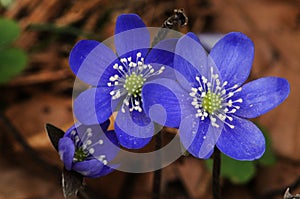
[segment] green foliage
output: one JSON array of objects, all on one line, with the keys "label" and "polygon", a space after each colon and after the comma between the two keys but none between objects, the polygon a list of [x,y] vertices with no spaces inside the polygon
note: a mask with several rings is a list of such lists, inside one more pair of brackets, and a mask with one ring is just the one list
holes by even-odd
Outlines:
[{"label": "green foliage", "polygon": [[[262,128],[260,128],[264,134],[264,135],[266,139],[266,150],[264,154],[259,160],[253,161],[241,161],[235,160],[223,154],[221,154],[221,176],[228,179],[233,183],[238,184],[244,184],[248,182],[255,176],[256,170],[256,165],[258,164],[264,166],[269,166],[275,163],[275,160],[276,162],[275,156],[272,152],[270,146],[270,139],[266,132],[266,130]],[[214,160],[210,159],[206,161],[207,168],[208,167],[211,171],[212,169],[213,161]]]},{"label": "green foliage", "polygon": [[0,83],[4,83],[10,80],[12,77],[21,72],[26,64],[27,60],[27,56],[26,56],[25,52],[20,49],[14,48],[8,48],[10,49],[0,50]]},{"label": "green foliage", "polygon": [[0,8],[2,6],[6,8],[11,6],[14,1],[15,0],[0,0]]},{"label": "green foliage", "polygon": [[18,37],[20,33],[20,29],[17,23],[11,20],[3,18],[0,18],[0,30],[1,28],[0,35],[0,44],[1,46],[7,44],[11,43],[12,42]]},{"label": "green foliage", "polygon": [[[228,179],[233,183],[238,184],[243,184],[248,182],[254,176],[255,172],[255,166],[253,162],[249,161],[238,161],[231,158],[227,156],[222,153],[221,156],[221,176]],[[214,160],[210,159],[206,161],[206,164],[210,170],[212,169],[213,161]]]},{"label": "green foliage", "polygon": [[1,18],[0,19],[0,73],[0,84],[2,84],[8,81],[13,77],[18,74],[23,70],[26,65],[27,61],[27,57],[26,53],[22,50],[14,47],[12,47],[12,43],[17,39],[20,33],[20,29],[17,23],[12,20]]}]

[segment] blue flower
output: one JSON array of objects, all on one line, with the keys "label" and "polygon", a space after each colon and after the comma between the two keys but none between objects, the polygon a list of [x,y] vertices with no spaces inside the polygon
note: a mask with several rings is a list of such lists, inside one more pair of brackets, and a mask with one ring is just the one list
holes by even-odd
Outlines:
[{"label": "blue flower", "polygon": [[[163,78],[154,82],[150,82],[144,86],[144,91],[153,97],[146,100],[153,101],[157,100],[163,95],[165,106],[179,107],[166,115],[181,115],[181,120],[179,128],[180,137],[183,144],[192,155],[199,158],[208,158],[213,152],[215,146],[219,148],[223,153],[237,160],[253,160],[261,157],[265,150],[265,140],[263,135],[257,126],[247,119],[254,118],[263,114],[276,107],[286,99],[290,90],[288,80],[276,77],[264,77],[244,84],[250,73],[254,55],[254,46],[252,42],[248,37],[241,33],[234,32],[228,34],[223,37],[214,45],[209,54],[203,49],[197,36],[192,33],[190,33],[179,39],[176,46],[174,62],[174,68],[177,72],[177,81]],[[158,121],[158,118],[152,118],[153,120]],[[144,110],[148,110],[147,106]]]},{"label": "blue flower", "polygon": [[106,175],[110,173],[114,170],[115,165],[109,165],[109,162],[114,159],[118,152],[119,151],[117,139],[113,131],[107,131],[109,121],[107,121],[101,125],[90,125],[88,126],[80,124],[73,125],[59,141],[58,146],[58,151],[66,169],[75,171],[86,177],[94,178],[99,177]]},{"label": "blue flower", "polygon": [[[154,125],[150,118],[146,115],[143,108],[144,104],[143,100],[149,96],[146,94],[142,96],[142,92],[144,84],[159,77],[170,77],[174,54],[171,52],[174,51],[177,39],[170,39],[162,41],[153,47],[150,46],[150,34],[143,21],[135,14],[123,14],[117,18],[114,38],[116,53],[104,44],[91,40],[83,40],[76,44],[70,54],[69,62],[72,70],[80,79],[93,87],[81,93],[76,99],[74,103],[74,111],[75,115],[80,122],[84,124],[92,124],[101,123],[108,119],[116,110],[118,112],[115,120],[115,131],[121,145],[127,148],[140,148],[146,145],[151,139],[154,133]],[[174,126],[177,121],[166,121],[168,126]]]}]

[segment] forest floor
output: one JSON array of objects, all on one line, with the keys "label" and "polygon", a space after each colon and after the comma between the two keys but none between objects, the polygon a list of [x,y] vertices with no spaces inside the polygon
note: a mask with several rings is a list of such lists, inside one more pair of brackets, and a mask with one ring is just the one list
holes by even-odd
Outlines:
[{"label": "forest floor", "polygon": [[[254,120],[267,129],[271,139],[272,149],[276,155],[276,164],[266,167],[259,167],[255,176],[250,182],[241,185],[233,184],[226,179],[222,180],[222,193],[224,199],[242,198],[247,199],[280,199],[288,186],[294,194],[300,192],[300,114],[300,0],[254,0],[250,1],[240,0],[162,0],[130,0],[126,1],[90,0],[17,0],[10,8],[0,10],[0,15],[17,20],[22,29],[22,34],[15,44],[28,52],[30,60],[25,71],[0,88],[1,96],[1,105],[5,110],[3,114],[4,120],[0,122],[0,168],[1,172],[0,183],[0,199],[63,199],[60,172],[62,165],[45,132],[45,124],[50,123],[65,130],[74,122],[72,111],[72,91],[75,77],[69,68],[68,55],[72,47],[78,40],[88,38],[101,41],[113,35],[116,17],[122,13],[138,13],[148,26],[160,27],[164,20],[170,16],[175,8],[183,8],[189,19],[188,25],[180,30],[184,33],[190,31],[197,33],[225,33],[233,31],[243,32],[253,40],[255,45],[255,58],[250,78],[254,79],[265,76],[280,76],[289,80],[291,87],[290,96],[281,106]],[[163,169],[162,198],[182,199],[211,198],[211,174],[202,161],[189,157],[179,160]],[[148,199],[151,195],[152,173],[132,174],[117,171],[100,179],[86,180],[92,198],[118,199]]]}]

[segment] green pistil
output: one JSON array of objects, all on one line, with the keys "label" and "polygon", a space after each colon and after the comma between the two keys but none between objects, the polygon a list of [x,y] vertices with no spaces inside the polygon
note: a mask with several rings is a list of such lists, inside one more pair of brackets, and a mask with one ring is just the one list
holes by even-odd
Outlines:
[{"label": "green pistil", "polygon": [[142,75],[142,74],[137,75],[134,73],[131,74],[131,75],[126,78],[125,82],[124,87],[127,91],[129,95],[140,96],[142,87],[145,81]]},{"label": "green pistil", "polygon": [[88,154],[89,153],[85,152],[81,147],[77,149],[76,150],[74,155],[74,159],[76,162],[80,162],[83,161],[87,158]]},{"label": "green pistil", "polygon": [[222,107],[221,105],[222,101],[220,95],[218,94],[213,93],[210,91],[208,91],[204,97],[202,102],[202,106],[208,113],[213,114],[214,112]]}]

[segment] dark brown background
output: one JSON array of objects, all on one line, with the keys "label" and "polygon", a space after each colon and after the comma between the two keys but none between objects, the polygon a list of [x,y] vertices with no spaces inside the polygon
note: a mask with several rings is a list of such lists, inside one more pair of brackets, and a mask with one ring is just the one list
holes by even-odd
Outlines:
[{"label": "dark brown background", "polygon": [[[62,167],[57,154],[50,144],[44,129],[45,123],[51,123],[65,130],[72,124],[72,89],[74,77],[68,66],[68,54],[75,42],[86,37],[75,35],[67,34],[65,30],[53,29],[41,30],[41,26],[33,29],[32,24],[54,24],[60,27],[71,26],[85,32],[91,33],[96,39],[101,40],[113,35],[116,17],[122,13],[136,13],[140,15],[148,26],[160,26],[164,20],[172,14],[174,8],[184,8],[189,20],[188,26],[179,30],[183,32],[192,31],[197,33],[204,32],[226,33],[232,31],[240,31],[246,34],[254,41],[256,49],[251,79],[255,79],[264,76],[280,76],[288,79],[291,85],[291,92],[289,97],[282,105],[256,120],[268,129],[272,142],[272,150],[277,154],[277,163],[270,167],[258,168],[258,173],[252,181],[245,185],[232,185],[227,180],[223,180],[223,194],[225,199],[282,198],[282,194],[288,186],[292,186],[292,193],[300,193],[300,131],[300,101],[300,0],[178,0],[174,1],[144,0],[115,1],[101,0],[18,0],[7,10],[0,10],[3,16],[17,20],[22,28],[22,33],[16,44],[27,51],[30,57],[29,63],[25,71],[6,85],[0,87],[2,105],[5,106],[5,114],[14,127],[19,131],[35,152],[25,149],[16,139],[9,125],[5,122],[0,122],[0,199],[50,199],[63,198],[60,186],[60,174],[58,169]],[[163,170],[163,197],[175,199],[184,198],[211,198],[211,173],[203,166],[203,161],[192,158],[187,158],[171,165]],[[122,198],[146,199],[151,197],[151,186],[152,174],[131,174],[116,172],[103,178],[87,181],[88,185],[96,195],[100,194],[109,199]],[[39,156],[35,155],[37,151]]]}]

